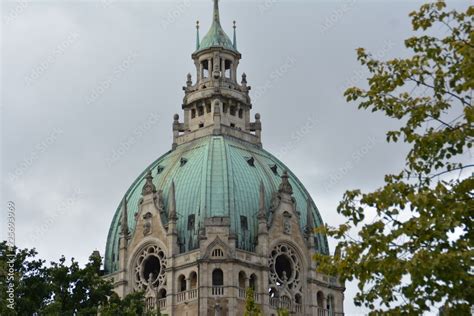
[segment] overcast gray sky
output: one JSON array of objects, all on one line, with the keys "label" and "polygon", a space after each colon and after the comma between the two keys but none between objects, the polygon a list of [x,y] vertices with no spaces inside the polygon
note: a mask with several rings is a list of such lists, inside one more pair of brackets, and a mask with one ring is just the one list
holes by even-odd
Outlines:
[{"label": "overcast gray sky", "polygon": [[[180,112],[187,72],[195,73],[190,55],[195,48],[195,21],[201,20],[201,38],[210,26],[212,4],[210,0],[144,1],[2,1],[1,82],[2,210],[10,199],[16,203],[16,242],[19,247],[36,247],[43,259],[56,260],[62,255],[84,262],[95,248],[103,254],[110,222],[118,204],[130,184],[155,159],[170,149],[172,115]],[[419,1],[299,1],[269,0],[241,1],[221,0],[221,22],[230,36],[233,19],[237,21],[238,47],[243,56],[238,73],[246,72],[252,92],[254,111],[262,114],[264,147],[279,157],[301,180],[313,197],[327,223],[335,225],[344,221],[335,211],[345,189],[361,188],[368,191],[382,184],[384,174],[398,170],[403,164],[405,147],[385,143],[385,131],[398,125],[382,116],[357,110],[355,105],[346,103],[341,93],[350,85],[365,86],[365,73],[356,60],[355,49],[363,46],[382,59],[406,55],[402,41],[412,33],[408,13],[419,7]],[[348,315],[366,312],[352,303],[355,286],[349,283],[344,306]],[[2,212],[2,237],[5,238],[5,211]],[[458,1],[447,4],[464,7],[469,1]]]}]

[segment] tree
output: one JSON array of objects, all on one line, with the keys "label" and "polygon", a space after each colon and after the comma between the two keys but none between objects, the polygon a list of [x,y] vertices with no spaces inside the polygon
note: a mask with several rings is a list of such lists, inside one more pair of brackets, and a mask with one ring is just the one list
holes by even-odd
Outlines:
[{"label": "tree", "polygon": [[258,316],[262,315],[261,312],[260,307],[256,304],[254,296],[254,288],[250,287],[246,289],[246,293],[245,308],[244,316]]},{"label": "tree", "polygon": [[346,219],[345,223],[335,228],[325,227],[318,229],[337,240],[340,255],[330,256],[316,255],[320,271],[337,276],[343,281],[357,279],[358,291],[354,301],[357,306],[365,305],[376,313],[402,313],[419,314],[441,304],[454,315],[469,314],[469,306],[474,303],[473,249],[474,183],[472,157],[468,155],[474,139],[472,95],[474,84],[474,33],[472,24],[474,7],[470,5],[465,11],[447,10],[444,1],[422,5],[419,10],[410,14],[416,35],[406,40],[405,45],[411,52],[410,57],[384,61],[376,60],[362,48],[357,49],[358,61],[369,70],[368,89],[350,87],[345,93],[348,102],[358,102],[359,109],[382,112],[386,117],[400,121],[400,128],[387,132],[387,142],[405,142],[409,148],[404,169],[397,173],[385,176],[384,186],[372,192],[364,193],[359,190],[346,191],[337,209]]},{"label": "tree", "polygon": [[[1,242],[0,247],[0,290],[3,295],[8,292],[9,283],[12,283],[12,305],[5,299],[0,300],[0,315],[32,315],[36,313],[43,315],[97,315],[100,309],[101,315],[144,315],[148,316],[161,314],[145,312],[143,293],[139,292],[130,294],[122,300],[112,291],[112,284],[101,277],[101,257],[95,254],[91,255],[88,262],[82,269],[73,258],[68,265],[65,258],[61,257],[59,262],[51,262],[49,266],[45,266],[45,261],[36,258],[37,254],[36,250],[20,249],[16,247],[9,248],[6,242]],[[9,277],[11,271],[14,277]]]},{"label": "tree", "polygon": [[144,299],[144,292],[132,292],[126,296],[122,301],[116,293],[112,293],[107,303],[100,310],[100,316],[133,316],[137,315],[148,316],[162,316],[159,310],[156,312],[148,312],[145,310]]},{"label": "tree", "polygon": [[[49,297],[49,287],[46,279],[47,271],[44,265],[45,261],[40,259],[35,259],[37,253],[34,249],[30,250],[26,249],[20,250],[15,247],[9,249],[6,242],[0,242],[0,280],[0,289],[2,297],[0,301],[0,315],[31,315],[35,312],[40,310],[46,306],[46,302]],[[8,297],[11,292],[12,298]],[[11,288],[8,284],[12,284]]]}]

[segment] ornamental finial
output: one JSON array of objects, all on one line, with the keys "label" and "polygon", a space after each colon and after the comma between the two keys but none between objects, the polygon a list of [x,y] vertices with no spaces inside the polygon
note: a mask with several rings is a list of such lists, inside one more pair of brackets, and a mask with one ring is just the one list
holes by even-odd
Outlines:
[{"label": "ornamental finial", "polygon": [[200,28],[199,24],[199,20],[197,20],[196,23],[196,50],[199,50],[200,44],[200,39],[199,28]]},{"label": "ornamental finial", "polygon": [[151,193],[156,193],[156,187],[153,183],[153,178],[151,169],[147,171],[146,181],[142,189],[142,195],[144,196]]},{"label": "ornamental finial", "polygon": [[236,22],[234,19],[233,24],[233,30],[234,28],[233,37],[233,45],[234,49],[238,50],[237,49],[237,45],[236,32]]},{"label": "ornamental finial", "polygon": [[294,194],[293,193],[293,189],[289,181],[288,171],[284,171],[282,177],[281,175],[282,181],[280,184],[279,189],[280,194],[281,193],[286,193],[290,195]]}]

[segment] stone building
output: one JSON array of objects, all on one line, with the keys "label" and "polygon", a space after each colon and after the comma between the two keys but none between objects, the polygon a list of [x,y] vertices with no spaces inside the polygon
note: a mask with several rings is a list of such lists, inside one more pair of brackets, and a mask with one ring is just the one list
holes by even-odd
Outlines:
[{"label": "stone building", "polygon": [[316,273],[316,263],[312,258],[316,252],[330,254],[326,237],[314,233],[314,228],[324,223],[312,198],[297,177],[280,161],[262,147],[262,124],[258,113],[251,122],[252,105],[245,73],[237,82],[237,71],[241,55],[237,48],[234,25],[233,41],[226,35],[220,24],[218,0],[214,0],[213,23],[206,36],[200,41],[198,24],[196,49],[192,56],[196,69],[196,80],[189,73],[184,89],[183,120],[176,114],[172,125],[173,135],[172,149],[150,165],[129,188],[113,218],[107,241],[105,257],[105,277],[113,281],[116,292],[122,297],[135,290],[145,290],[147,307],[151,309],[158,307],[164,315],[243,315],[246,289],[253,288],[256,302],[264,315],[277,315],[277,309],[284,308],[296,315],[342,315],[344,286],[335,278]]}]

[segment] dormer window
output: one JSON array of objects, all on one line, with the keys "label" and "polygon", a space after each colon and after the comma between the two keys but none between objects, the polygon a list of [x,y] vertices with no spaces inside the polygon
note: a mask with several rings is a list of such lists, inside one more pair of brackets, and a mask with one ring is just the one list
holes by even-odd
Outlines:
[{"label": "dormer window", "polygon": [[245,158],[246,160],[249,165],[250,166],[255,167],[255,161],[254,157],[247,157]]},{"label": "dormer window", "polygon": [[278,172],[278,167],[275,163],[274,165],[271,165],[270,168],[274,174],[278,176],[279,175]]},{"label": "dormer window", "polygon": [[191,231],[194,230],[195,224],[195,214],[192,214],[188,216],[188,218],[187,229]]},{"label": "dormer window", "polygon": [[182,167],[189,161],[185,158],[181,158],[180,162],[180,166]]},{"label": "dormer window", "polygon": [[163,172],[164,168],[163,166],[158,166],[157,169],[157,174],[161,174]]},{"label": "dormer window", "polygon": [[242,230],[247,231],[248,229],[248,221],[246,216],[240,216],[240,225]]},{"label": "dormer window", "polygon": [[215,248],[215,250],[214,248],[211,254],[212,257],[223,257],[224,255],[224,254],[223,250],[219,248]]}]

